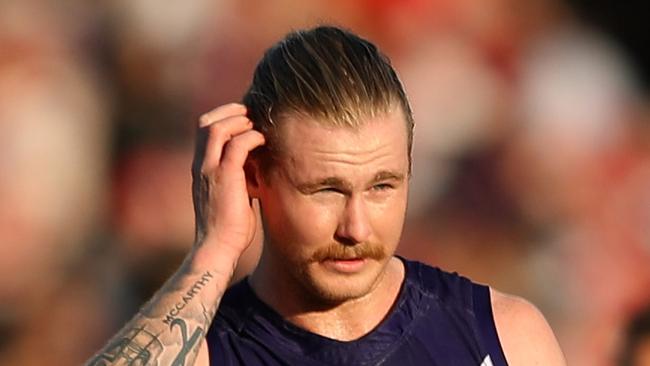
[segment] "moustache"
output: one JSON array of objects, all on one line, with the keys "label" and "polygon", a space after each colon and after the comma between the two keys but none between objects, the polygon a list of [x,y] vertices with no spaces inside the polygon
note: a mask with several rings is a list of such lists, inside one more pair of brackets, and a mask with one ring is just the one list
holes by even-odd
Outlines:
[{"label": "moustache", "polygon": [[365,242],[354,245],[345,245],[337,243],[334,243],[319,249],[314,252],[311,258],[311,262],[319,262],[327,260],[341,260],[366,259],[383,260],[386,256],[385,249],[380,245]]}]

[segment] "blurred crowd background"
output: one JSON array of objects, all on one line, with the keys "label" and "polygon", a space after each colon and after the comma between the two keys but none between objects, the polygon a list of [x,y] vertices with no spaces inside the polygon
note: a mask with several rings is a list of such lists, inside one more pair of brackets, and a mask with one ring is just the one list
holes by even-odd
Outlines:
[{"label": "blurred crowd background", "polygon": [[[78,365],[102,345],[174,271],[193,241],[193,217],[190,189],[190,167],[197,116],[215,106],[240,99],[264,50],[288,31],[321,23],[340,24],[375,42],[390,57],[405,84],[416,118],[412,195],[400,253],[520,295],[537,304],[553,326],[570,365],[616,365],[625,346],[631,319],[650,302],[650,108],[647,12],[633,2],[562,0],[194,0],[115,0],[111,1],[55,0],[1,0],[0,5],[0,365]],[[245,261],[240,276],[255,263],[255,247]]]}]

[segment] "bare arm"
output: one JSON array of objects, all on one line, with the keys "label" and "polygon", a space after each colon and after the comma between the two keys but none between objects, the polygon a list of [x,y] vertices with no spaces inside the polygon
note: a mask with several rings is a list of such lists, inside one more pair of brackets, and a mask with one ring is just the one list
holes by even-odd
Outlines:
[{"label": "bare arm", "polygon": [[117,335],[85,365],[181,365],[208,364],[205,336],[222,297],[234,272],[238,259],[253,239],[256,227],[256,216],[247,192],[245,175],[243,167],[249,152],[265,142],[263,136],[252,128],[252,124],[245,116],[245,107],[239,104],[230,104],[218,108],[202,116],[193,169],[193,196],[196,215],[196,243],[179,269],[154,296]]},{"label": "bare arm", "polygon": [[562,366],[566,365],[566,361],[553,332],[541,312],[529,302],[521,298],[509,295],[490,289],[491,299],[496,329],[508,364],[512,366],[527,365]]}]

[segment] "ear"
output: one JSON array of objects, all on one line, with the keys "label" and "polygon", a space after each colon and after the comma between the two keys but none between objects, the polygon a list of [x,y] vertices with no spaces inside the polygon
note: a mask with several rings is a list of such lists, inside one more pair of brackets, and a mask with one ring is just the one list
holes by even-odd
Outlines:
[{"label": "ear", "polygon": [[261,173],[261,169],[259,160],[249,155],[244,165],[244,170],[246,179],[247,189],[250,198],[254,198],[259,199],[260,191],[260,185],[262,177]]}]

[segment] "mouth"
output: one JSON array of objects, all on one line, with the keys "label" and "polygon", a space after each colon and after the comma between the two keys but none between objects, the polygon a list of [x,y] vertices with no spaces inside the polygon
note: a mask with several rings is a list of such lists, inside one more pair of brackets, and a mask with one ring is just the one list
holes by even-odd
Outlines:
[{"label": "mouth", "polygon": [[361,257],[357,258],[328,258],[322,262],[326,267],[336,272],[345,273],[354,273],[358,272],[363,268],[367,261],[368,260],[364,258]]}]

